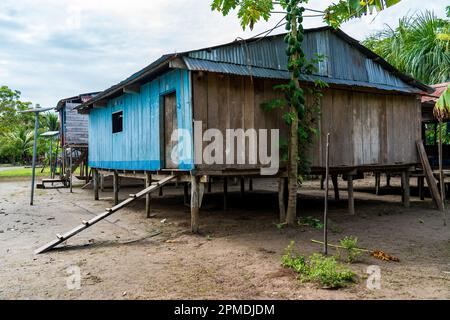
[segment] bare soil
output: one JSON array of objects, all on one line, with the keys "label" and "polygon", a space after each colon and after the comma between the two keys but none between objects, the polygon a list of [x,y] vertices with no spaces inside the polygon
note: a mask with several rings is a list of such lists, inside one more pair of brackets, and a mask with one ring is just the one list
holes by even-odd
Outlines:
[{"label": "bare soil", "polygon": [[[311,239],[322,240],[322,231],[309,227],[302,227],[279,230],[276,226],[278,220],[276,186],[271,180],[254,180],[254,192],[247,192],[242,200],[237,186],[231,186],[228,212],[222,209],[221,184],[213,185],[213,193],[206,193],[201,214],[201,235],[193,235],[189,233],[190,211],[183,203],[182,187],[166,187],[163,198],[153,194],[152,210],[155,216],[150,219],[145,218],[144,200],[138,201],[71,239],[59,249],[40,255],[33,255],[34,250],[54,238],[56,234],[65,232],[111,206],[112,192],[102,192],[100,201],[93,201],[93,191],[75,188],[73,194],[67,189],[36,190],[35,206],[29,206],[29,181],[0,180],[0,299],[288,299],[450,299],[450,227],[444,227],[440,212],[435,210],[431,200],[420,201],[412,189],[411,208],[406,209],[401,205],[398,179],[393,179],[393,188],[382,188],[382,195],[374,196],[373,179],[355,181],[357,217],[348,215],[345,187],[345,182],[341,181],[341,201],[330,200],[330,217],[331,221],[330,242],[336,243],[345,236],[358,236],[360,246],[372,249],[380,249],[399,258],[400,262],[384,262],[364,254],[357,263],[348,266],[360,276],[357,283],[338,290],[327,290],[310,283],[299,283],[293,273],[280,267],[280,259],[291,240],[295,240],[297,250],[305,256],[321,250],[320,245],[312,243]],[[323,199],[317,180],[305,184],[301,191],[298,214],[322,219]],[[381,290],[369,290],[366,286],[366,270],[369,265],[378,265],[381,269]],[[69,290],[66,284],[68,275],[67,271],[70,266],[79,266],[81,271],[81,289]],[[137,189],[123,188],[120,193],[122,199]]]}]

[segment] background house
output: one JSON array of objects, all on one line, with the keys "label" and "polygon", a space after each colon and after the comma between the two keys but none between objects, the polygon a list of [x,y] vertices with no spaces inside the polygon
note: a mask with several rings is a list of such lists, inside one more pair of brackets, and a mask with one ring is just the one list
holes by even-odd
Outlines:
[{"label": "background house", "polygon": [[[438,153],[438,143],[439,139],[438,132],[438,122],[433,114],[433,110],[437,101],[439,98],[447,88],[450,83],[448,82],[430,86],[436,90],[432,93],[424,93],[422,96],[422,138],[424,141],[425,147],[429,160],[431,166],[436,168],[439,164]],[[448,168],[450,165],[450,126],[447,120],[444,124],[443,141],[443,165]]]},{"label": "background house", "polygon": [[[67,179],[79,166],[80,170],[80,174],[79,177],[88,180],[88,126],[89,118],[85,115],[78,113],[75,107],[92,99],[97,93],[88,93],[60,100],[55,109],[59,113],[60,127],[60,146],[62,149],[60,160],[61,172],[61,179]],[[72,167],[70,165],[71,160],[72,162]]]}]

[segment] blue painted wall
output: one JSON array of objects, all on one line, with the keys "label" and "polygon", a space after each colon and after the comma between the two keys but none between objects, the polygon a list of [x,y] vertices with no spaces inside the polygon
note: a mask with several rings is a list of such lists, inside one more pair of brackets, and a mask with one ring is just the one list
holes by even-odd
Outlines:
[{"label": "blue painted wall", "polygon": [[[185,70],[171,70],[158,78],[142,86],[139,94],[125,94],[109,101],[106,108],[91,109],[89,116],[89,165],[95,168],[129,170],[156,170],[163,169],[160,148],[160,123],[161,97],[167,93],[176,92],[177,100],[177,114],[178,128],[186,130],[192,138],[192,110],[191,87],[189,71]],[[179,169],[191,170],[194,166],[192,140],[187,137],[180,132],[178,153],[179,157]],[[112,134],[112,113],[123,110],[123,132]]]}]

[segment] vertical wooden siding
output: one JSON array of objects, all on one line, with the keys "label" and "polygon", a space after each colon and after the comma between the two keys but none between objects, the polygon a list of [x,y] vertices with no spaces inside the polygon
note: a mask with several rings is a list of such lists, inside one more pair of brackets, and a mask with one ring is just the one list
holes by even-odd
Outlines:
[{"label": "vertical wooden siding", "polygon": [[67,146],[67,144],[88,144],[88,116],[84,114],[80,114],[74,108],[80,104],[72,103],[66,103],[64,107],[60,111],[62,115],[63,122],[61,126],[64,138],[64,142]]},{"label": "vertical wooden siding", "polygon": [[[414,95],[402,95],[360,92],[337,89],[327,89],[322,100],[319,128],[320,133],[312,151],[312,162],[314,167],[323,167],[325,163],[325,149],[326,133],[331,132],[330,164],[334,167],[347,166],[392,165],[403,163],[417,163],[415,141],[420,138],[420,103]],[[261,104],[281,95],[272,89],[277,81],[245,77],[205,73],[201,75],[193,74],[194,120],[203,121],[203,129],[216,128],[224,132],[226,128],[259,129],[280,128],[280,136],[287,137],[287,128],[281,118],[282,110],[269,113],[262,111]]]},{"label": "vertical wooden siding", "polygon": [[[177,100],[177,120],[179,129],[183,129],[192,134],[192,117],[190,79],[189,72],[184,70],[173,70],[142,86],[139,94],[124,94],[117,98],[110,100],[105,108],[92,109],[89,116],[89,162],[91,167],[108,169],[131,170],[161,170],[160,125],[161,97],[165,94],[176,91]],[[185,138],[179,142],[179,169],[189,170],[193,168],[193,152],[190,139]],[[112,112],[123,111],[123,132],[112,134]]]}]

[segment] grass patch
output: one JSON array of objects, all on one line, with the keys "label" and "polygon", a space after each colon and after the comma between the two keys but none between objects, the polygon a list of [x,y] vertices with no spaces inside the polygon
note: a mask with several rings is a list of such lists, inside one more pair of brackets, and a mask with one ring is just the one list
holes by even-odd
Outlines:
[{"label": "grass patch", "polygon": [[323,256],[322,254],[316,253],[312,255],[307,259],[303,256],[295,254],[293,250],[295,243],[293,240],[287,248],[285,255],[282,256],[281,262],[282,266],[294,270],[298,275],[299,282],[315,282],[326,288],[335,289],[347,286],[350,283],[356,282],[355,281],[356,274],[352,271],[336,261],[336,258],[332,256]]},{"label": "grass patch", "polygon": [[[16,168],[12,169],[4,170],[0,171],[0,178],[4,178],[25,177],[31,177],[32,173],[32,168]],[[36,176],[39,177],[49,177],[50,175],[50,170],[51,169],[47,168],[42,172],[41,173],[42,168],[36,168]]]}]

